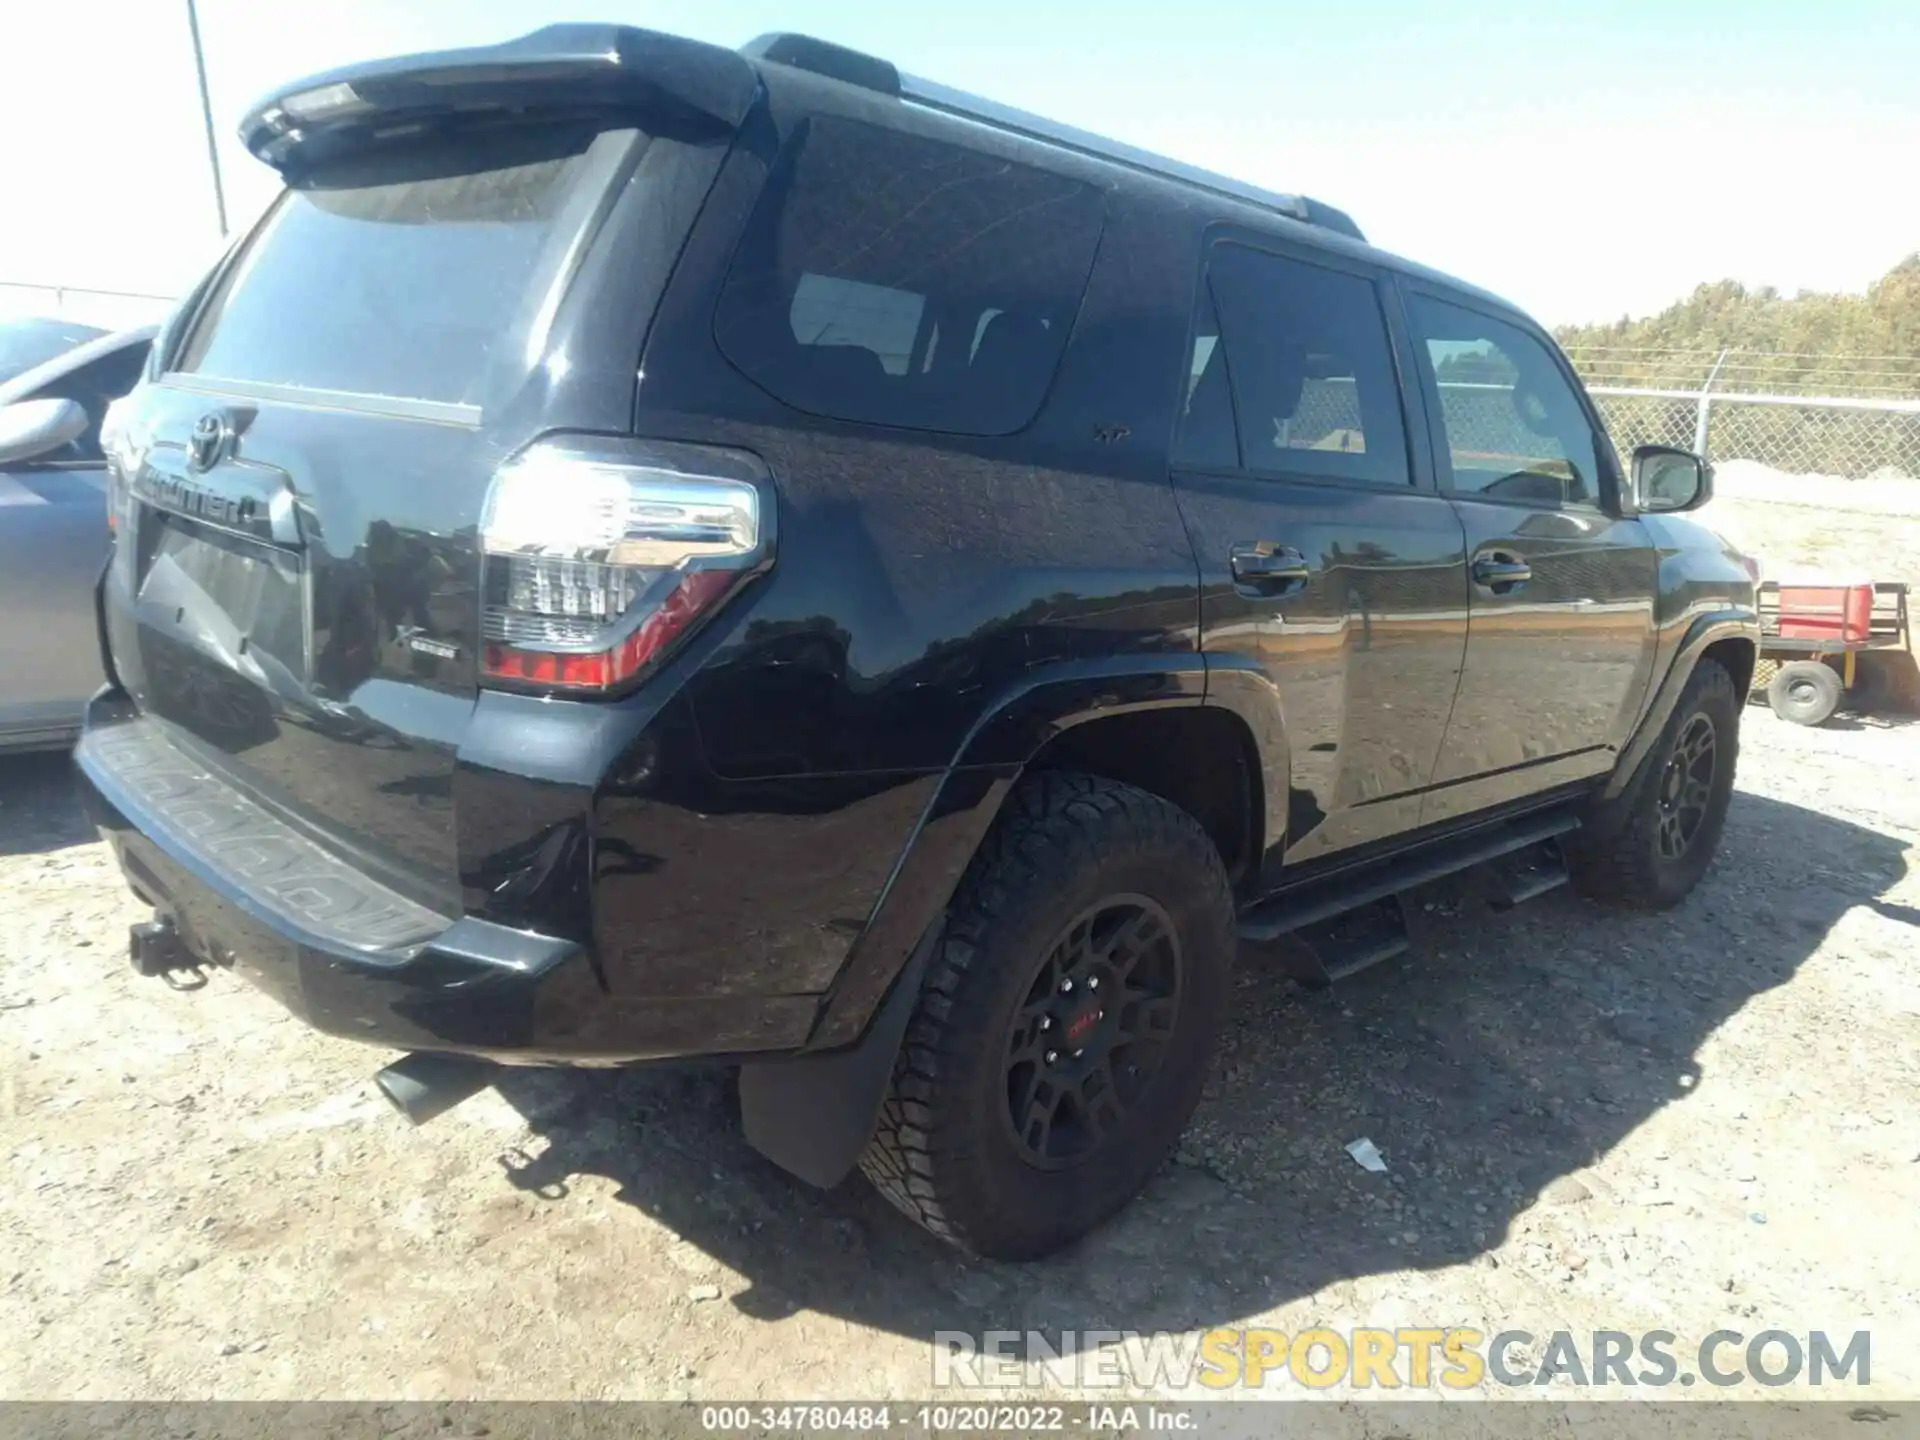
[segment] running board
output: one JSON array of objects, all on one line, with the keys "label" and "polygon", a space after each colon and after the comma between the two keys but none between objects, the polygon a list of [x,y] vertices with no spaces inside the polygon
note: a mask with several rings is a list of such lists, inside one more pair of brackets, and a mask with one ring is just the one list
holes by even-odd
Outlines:
[{"label": "running board", "polygon": [[1560,837],[1556,836],[1533,847],[1515,852],[1488,866],[1489,878],[1488,902],[1494,910],[1505,911],[1569,882],[1570,875]]},{"label": "running board", "polygon": [[1579,827],[1579,816],[1565,810],[1529,816],[1477,829],[1357,873],[1337,873],[1276,896],[1248,910],[1239,921],[1239,937],[1244,943],[1268,943],[1399,895],[1446,876],[1539,847],[1553,850],[1552,860],[1524,857],[1523,863],[1510,866],[1505,891],[1496,898],[1509,906],[1566,881],[1565,864],[1558,841]]},{"label": "running board", "polygon": [[1404,904],[1396,895],[1297,930],[1283,962],[1294,978],[1311,987],[1324,988],[1372,966],[1401,955],[1410,948],[1411,940]]}]

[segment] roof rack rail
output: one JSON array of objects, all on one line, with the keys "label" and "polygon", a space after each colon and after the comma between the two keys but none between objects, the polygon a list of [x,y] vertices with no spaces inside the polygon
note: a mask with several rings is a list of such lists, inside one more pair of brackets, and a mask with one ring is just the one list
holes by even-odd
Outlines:
[{"label": "roof rack rail", "polygon": [[788,33],[765,34],[742,48],[741,53],[751,59],[778,63],[897,97],[902,100],[1161,177],[1173,179],[1365,242],[1363,233],[1346,212],[1308,197],[1268,190],[934,82],[903,74],[888,62],[811,37]]},{"label": "roof rack rail", "polygon": [[773,32],[761,36],[741,47],[740,53],[747,59],[781,64],[892,96],[899,96],[901,77],[896,68],[887,61],[806,35],[789,32]]}]

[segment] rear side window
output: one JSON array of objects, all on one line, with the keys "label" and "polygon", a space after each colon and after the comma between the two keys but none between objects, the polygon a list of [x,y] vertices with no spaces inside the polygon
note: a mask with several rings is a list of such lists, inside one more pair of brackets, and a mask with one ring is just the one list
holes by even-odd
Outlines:
[{"label": "rear side window", "polygon": [[478,403],[490,358],[519,311],[591,133],[522,129],[332,162],[295,179],[216,292],[176,368],[219,379],[462,404]]},{"label": "rear side window", "polygon": [[1387,485],[1411,484],[1398,384],[1386,325],[1375,285],[1363,277],[1231,243],[1216,246],[1210,254],[1202,313],[1190,361],[1191,387],[1174,455],[1187,464],[1220,463],[1230,452],[1223,432],[1230,419],[1238,434],[1239,463],[1249,470]]},{"label": "rear side window", "polygon": [[777,166],[747,228],[720,297],[715,319],[716,341],[733,364],[782,402],[818,415],[893,426],[984,435],[1012,433],[1030,423],[1045,397],[1081,302],[1103,224],[1104,197],[1097,188],[1042,170],[864,123],[818,116],[807,122]]}]

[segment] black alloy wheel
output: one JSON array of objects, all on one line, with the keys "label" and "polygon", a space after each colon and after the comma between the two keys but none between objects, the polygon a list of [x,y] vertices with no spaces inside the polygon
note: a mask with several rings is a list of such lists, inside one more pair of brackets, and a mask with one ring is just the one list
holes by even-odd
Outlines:
[{"label": "black alloy wheel", "polygon": [[1697,712],[1688,719],[1662,775],[1659,793],[1658,847],[1662,857],[1673,861],[1683,857],[1699,833],[1711,803],[1717,763],[1717,737],[1712,719],[1705,712]]},{"label": "black alloy wheel", "polygon": [[1080,1163],[1122,1129],[1127,1114],[1160,1068],[1179,1016],[1182,961],[1178,934],[1168,913],[1148,896],[1124,895],[1103,900],[1073,920],[1049,948],[1009,1029],[1006,1053],[1007,1120],[1013,1140],[1028,1163],[1052,1171]]}]

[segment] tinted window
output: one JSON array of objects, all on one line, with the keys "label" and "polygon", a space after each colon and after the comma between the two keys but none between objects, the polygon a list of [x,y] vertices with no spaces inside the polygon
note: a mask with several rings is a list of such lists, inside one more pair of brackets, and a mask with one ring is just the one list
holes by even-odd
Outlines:
[{"label": "tinted window", "polygon": [[142,341],[112,351],[70,371],[33,391],[30,399],[72,399],[87,411],[89,427],[62,451],[40,457],[43,461],[93,463],[105,460],[98,440],[108,405],[128,393],[138,383],[148,354],[150,342]]},{"label": "tinted window", "polygon": [[748,226],[718,304],[715,336],[729,360],[777,398],[802,410],[857,421],[974,434],[1008,434],[1030,422],[1045,396],[1081,300],[1102,225],[1104,202],[1100,191],[1070,179],[961,148],[855,122],[816,117],[783,155]]},{"label": "tinted window", "polygon": [[925,295],[807,272],[801,274],[788,315],[794,342],[804,346],[849,346],[873,350],[890,376],[907,374],[926,307]]},{"label": "tinted window", "polygon": [[478,403],[489,358],[524,300],[543,246],[589,135],[524,130],[322,165],[289,188],[222,285],[177,368],[226,379],[455,403]]},{"label": "tinted window", "polygon": [[1410,298],[1415,337],[1425,346],[1437,384],[1454,490],[1493,498],[1552,504],[1598,504],[1600,467],[1596,437],[1575,392],[1546,346],[1523,329],[1451,304],[1416,295]]},{"label": "tinted window", "polygon": [[1220,345],[1217,312],[1209,290],[1204,287],[1184,384],[1183,406],[1173,458],[1178,465],[1209,469],[1236,469],[1241,463],[1225,349]]},{"label": "tinted window", "polygon": [[10,379],[104,332],[94,327],[54,320],[29,319],[0,324],[0,382]]},{"label": "tinted window", "polygon": [[[1209,260],[1208,283],[1218,314],[1242,462],[1247,469],[1387,484],[1411,483],[1398,388],[1386,326],[1374,284],[1361,277],[1231,244],[1216,247]],[[1210,382],[1211,363],[1203,365],[1197,344],[1193,358],[1200,371],[1189,405],[1189,420]],[[1217,401],[1206,399],[1209,424],[1217,424]]]}]

